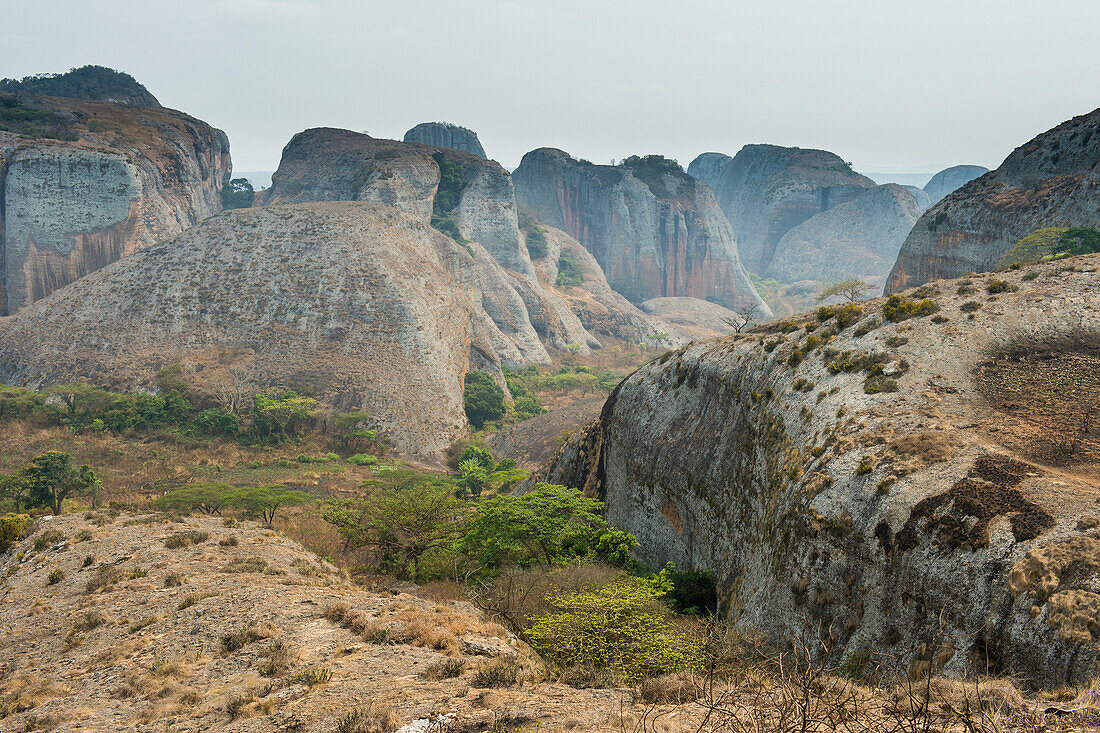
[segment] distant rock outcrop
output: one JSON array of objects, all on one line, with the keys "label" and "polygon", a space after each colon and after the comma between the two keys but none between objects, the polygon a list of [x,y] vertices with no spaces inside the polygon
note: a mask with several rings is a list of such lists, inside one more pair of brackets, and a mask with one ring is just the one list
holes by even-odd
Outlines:
[{"label": "distant rock outcrop", "polygon": [[743,263],[751,271],[762,273],[768,269],[779,242],[788,231],[817,214],[861,196],[876,185],[872,180],[853,171],[843,159],[828,151],[782,147],[771,145],[747,145],[733,157],[719,153],[703,153],[688,166],[688,173],[709,185],[734,231]]},{"label": "distant rock outcrop", "polygon": [[[228,139],[223,132],[178,111],[157,107],[136,107],[128,104],[0,93],[0,170],[0,315],[12,312],[129,253],[177,233],[220,210],[220,191],[231,170]],[[44,128],[54,137],[41,137]]]},{"label": "distant rock outcrop", "polygon": [[903,244],[887,285],[888,293],[937,279],[954,277],[971,272],[983,272],[994,268],[1002,256],[1024,237],[1036,229],[1058,226],[1100,226],[1100,108],[1068,121],[1040,135],[1013,151],[999,168],[966,183],[924,213]]},{"label": "distant rock outcrop", "polygon": [[368,410],[399,451],[431,461],[466,428],[462,394],[465,373],[475,369],[500,376],[501,364],[517,369],[536,360],[548,361],[522,306],[499,295],[514,295],[505,275],[478,243],[460,245],[418,217],[394,207],[363,201],[257,207],[227,212],[83,278],[0,323],[0,382],[36,387],[82,379],[119,388],[150,386],[159,368],[176,361],[224,370],[227,360],[248,371],[257,384],[304,387],[337,407]]},{"label": "distant rock outcrop", "polygon": [[563,230],[579,242],[595,257],[611,286],[634,302],[668,296],[713,299],[735,309],[751,304],[763,305],[741,265],[736,241],[709,188],[687,175],[676,163],[657,156],[628,159],[620,166],[597,165],[574,159],[562,150],[543,148],[527,153],[513,175],[518,203],[540,223]]},{"label": "distant rock outcrop", "polygon": [[913,196],[921,212],[925,211],[932,206],[935,202],[929,194],[923,189],[919,187],[910,185],[902,186]]},{"label": "distant rock outcrop", "polygon": [[103,66],[87,65],[62,74],[43,74],[16,79],[0,79],[0,92],[29,93],[58,97],[117,103],[135,107],[155,108],[161,106],[159,102],[146,88],[130,75]]},{"label": "distant rock outcrop", "polygon": [[406,132],[403,138],[404,142],[411,142],[440,147],[455,149],[471,153],[487,160],[487,156],[475,132],[464,127],[449,123],[441,122],[428,122],[418,124]]},{"label": "distant rock outcrop", "polygon": [[861,197],[818,214],[787,232],[779,242],[765,274],[785,282],[792,282],[806,279],[822,281],[859,277],[881,288],[895,260],[902,243],[921,214],[921,210],[914,196],[904,187],[897,184],[887,184],[878,187]]},{"label": "distant rock outcrop", "polygon": [[971,165],[957,165],[943,170],[934,175],[924,187],[924,191],[929,195],[932,204],[936,203],[952,192],[974,179],[990,171],[983,166]]}]

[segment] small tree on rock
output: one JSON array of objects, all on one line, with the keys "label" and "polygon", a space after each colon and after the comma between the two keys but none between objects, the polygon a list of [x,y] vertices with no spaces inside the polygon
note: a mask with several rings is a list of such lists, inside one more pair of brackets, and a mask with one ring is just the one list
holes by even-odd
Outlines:
[{"label": "small tree on rock", "polygon": [[849,302],[853,302],[864,299],[867,294],[874,290],[874,286],[857,278],[848,278],[828,286],[817,295],[817,301],[821,302],[833,297],[840,297]]}]

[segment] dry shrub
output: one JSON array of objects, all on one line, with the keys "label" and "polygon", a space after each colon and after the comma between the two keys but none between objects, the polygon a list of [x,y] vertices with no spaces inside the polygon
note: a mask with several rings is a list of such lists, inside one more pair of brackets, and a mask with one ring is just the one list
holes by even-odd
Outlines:
[{"label": "dry shrub", "polygon": [[225,567],[221,568],[221,572],[230,573],[262,573],[268,570],[267,562],[262,557],[256,556],[252,556],[244,558],[233,558]]},{"label": "dry shrub", "polygon": [[489,663],[480,668],[471,681],[472,686],[478,688],[493,688],[512,687],[518,684],[520,680],[520,667],[513,661],[497,660]]},{"label": "dry shrub", "polygon": [[57,697],[68,692],[68,689],[47,678],[31,673],[13,675],[0,684],[0,718],[31,710],[50,699]]},{"label": "dry shrub", "polygon": [[274,637],[279,633],[279,629],[271,622],[258,623],[250,620],[245,622],[240,630],[224,634],[221,638],[221,647],[224,652],[229,653],[236,651],[249,644]]},{"label": "dry shrub", "polygon": [[554,612],[547,600],[547,596],[580,593],[607,586],[624,577],[625,572],[604,566],[587,564],[557,568],[549,571],[541,568],[517,569],[506,570],[493,580],[483,583],[474,589],[474,602],[480,608],[498,617],[514,630],[520,630],[529,626],[530,618]]},{"label": "dry shrub", "polygon": [[261,655],[264,659],[259,668],[260,675],[271,677],[285,675],[294,665],[298,659],[298,655],[290,644],[282,638],[277,638],[272,641],[262,650]]},{"label": "dry shrub", "polygon": [[106,613],[100,609],[92,609],[81,612],[76,618],[73,623],[69,633],[81,633],[95,629],[111,621],[111,617]]},{"label": "dry shrub", "polygon": [[326,607],[323,614],[326,619],[338,624],[343,623],[345,618],[352,608],[349,603],[343,601],[339,601]]},{"label": "dry shrub", "polygon": [[556,670],[556,677],[559,682],[578,689],[604,689],[616,687],[618,682],[610,671],[591,666],[574,666]]},{"label": "dry shrub", "polygon": [[219,545],[223,547],[235,547],[239,545],[239,538],[235,535],[230,535],[220,540],[219,541]]},{"label": "dry shrub", "polygon": [[104,565],[97,568],[88,582],[85,588],[85,594],[91,594],[110,586],[117,582],[122,577],[116,567]]},{"label": "dry shrub", "polygon": [[394,733],[400,727],[401,719],[391,706],[375,702],[369,702],[366,706],[350,710],[338,719],[334,733]]},{"label": "dry shrub", "polygon": [[458,647],[458,641],[455,635],[449,629],[438,623],[428,614],[423,614],[416,617],[402,620],[400,627],[390,632],[389,639],[397,643],[409,643],[415,646],[427,647],[439,651],[456,651]]},{"label": "dry shrub", "polygon": [[249,707],[256,699],[255,694],[250,691],[242,695],[236,695],[229,698],[226,704],[226,712],[229,716],[231,722],[240,718],[245,717],[250,713]]},{"label": "dry shrub", "polygon": [[209,533],[204,531],[190,530],[175,533],[167,537],[164,542],[166,548],[171,549],[176,549],[188,547],[204,543],[209,539]]},{"label": "dry shrub", "polygon": [[467,587],[462,584],[451,581],[433,581],[417,588],[416,595],[440,603],[445,603],[470,600],[467,591]]},{"label": "dry shrub", "polygon": [[699,698],[702,693],[700,681],[690,672],[679,672],[646,679],[641,681],[638,685],[635,692],[635,699],[646,704],[681,704],[693,701]]},{"label": "dry shrub", "polygon": [[445,658],[428,665],[423,672],[423,676],[429,679],[436,680],[448,679],[460,677],[467,670],[467,664],[464,659],[456,658]]}]

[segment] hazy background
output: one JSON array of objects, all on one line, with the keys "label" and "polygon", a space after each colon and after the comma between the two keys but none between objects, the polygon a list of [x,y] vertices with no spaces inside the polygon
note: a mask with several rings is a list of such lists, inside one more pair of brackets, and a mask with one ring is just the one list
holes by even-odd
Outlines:
[{"label": "hazy background", "polygon": [[734,153],[745,143],[760,142],[832,149],[862,171],[928,173],[959,162],[996,166],[1013,148],[1057,123],[1100,106],[1100,4],[1089,0],[950,0],[867,0],[735,2],[711,0],[528,0],[359,2],[352,0],[63,0],[52,2],[0,0],[0,76],[16,77],[94,63],[126,71],[145,84],[165,105],[186,111],[228,132],[236,171],[275,170],[283,145],[299,130],[328,124],[397,139],[415,122],[451,120],[477,130],[489,156],[512,168],[530,148],[553,145],[598,163],[642,153],[663,153],[685,164],[703,150]]}]

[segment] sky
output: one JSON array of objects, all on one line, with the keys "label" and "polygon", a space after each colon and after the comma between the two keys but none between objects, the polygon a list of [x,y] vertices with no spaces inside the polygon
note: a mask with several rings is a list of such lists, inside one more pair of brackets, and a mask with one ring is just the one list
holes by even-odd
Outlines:
[{"label": "sky", "polygon": [[182,110],[228,132],[236,171],[274,170],[290,136],[312,126],[335,126],[398,139],[418,121],[446,120],[475,129],[490,157],[512,169],[528,150],[549,145],[601,164],[633,154],[661,153],[686,165],[701,151],[734,153],[747,143],[828,148],[862,171],[932,172],[961,162],[996,167],[1012,149],[1060,122],[1100,106],[1100,4],[1092,0],[760,0],[480,0],[141,0],[0,0],[0,76],[17,77],[95,63],[126,71],[146,85],[165,106]]}]

